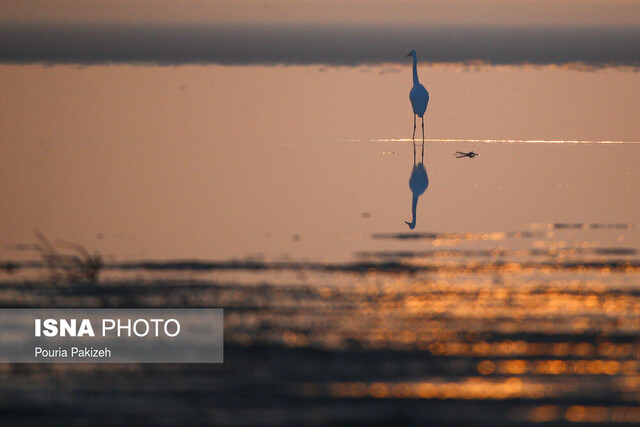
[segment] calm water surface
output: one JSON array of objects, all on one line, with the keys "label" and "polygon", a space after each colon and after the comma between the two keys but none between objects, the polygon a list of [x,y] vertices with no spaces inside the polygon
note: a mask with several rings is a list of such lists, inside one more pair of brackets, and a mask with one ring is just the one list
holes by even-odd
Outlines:
[{"label": "calm water surface", "polygon": [[[274,66],[270,67],[0,66],[0,195],[0,260],[4,265],[0,306],[225,307],[225,364],[220,366],[4,366],[0,391],[7,420],[40,420],[41,413],[61,422],[98,415],[114,421],[149,419],[168,424],[177,419],[228,424],[292,423],[304,417],[310,425],[335,422],[476,422],[494,426],[513,422],[628,423],[639,422],[640,285],[640,175],[638,171],[640,74],[622,69],[583,70],[570,67],[502,67],[443,65],[420,67],[420,78],[432,95],[425,123],[426,143],[409,141],[412,130],[409,66],[388,65],[365,67]],[[46,280],[51,272],[41,262],[34,230],[40,230],[61,254],[78,255],[77,249],[60,241],[75,242],[105,259],[98,284]],[[19,408],[40,408],[24,416]],[[456,152],[479,154],[457,159]]]},{"label": "calm water surface", "polygon": [[[640,74],[620,69],[581,71],[572,68],[482,67],[478,69],[443,65],[420,68],[420,77],[431,93],[424,149],[417,143],[415,159],[411,141],[412,117],[409,103],[410,67],[394,65],[358,68],[181,66],[177,67],[100,66],[81,68],[70,66],[2,66],[1,164],[2,224],[0,259],[28,259],[38,255],[15,245],[35,243],[34,228],[51,238],[77,242],[113,261],[148,259],[240,259],[250,257],[346,261],[356,252],[401,247],[395,241],[372,238],[375,234],[410,232],[404,221],[412,221],[412,193],[408,184],[414,165],[423,162],[430,185],[418,200],[415,232],[524,232],[539,224],[562,223],[634,224],[640,213],[640,175],[636,168],[640,137],[637,126]],[[608,245],[626,237],[624,244],[634,246],[638,240],[599,230],[582,237]],[[456,151],[479,153],[479,157],[456,159]]]}]

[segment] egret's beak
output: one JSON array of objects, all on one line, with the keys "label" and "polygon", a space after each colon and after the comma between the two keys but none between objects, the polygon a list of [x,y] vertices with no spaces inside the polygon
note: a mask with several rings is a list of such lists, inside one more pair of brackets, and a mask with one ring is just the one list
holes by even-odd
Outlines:
[{"label": "egret's beak", "polygon": [[407,57],[411,56],[411,53],[408,53],[408,54],[404,56]]}]

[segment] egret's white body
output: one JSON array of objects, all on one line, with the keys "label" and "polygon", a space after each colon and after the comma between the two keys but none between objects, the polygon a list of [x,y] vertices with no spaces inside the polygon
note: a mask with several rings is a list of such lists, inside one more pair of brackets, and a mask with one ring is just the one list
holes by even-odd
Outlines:
[{"label": "egret's white body", "polygon": [[413,139],[415,139],[416,120],[416,116],[419,116],[422,120],[422,127],[423,141],[424,139],[424,115],[426,111],[429,99],[429,94],[426,89],[419,81],[417,70],[417,57],[415,49],[411,51],[406,57],[413,56],[413,85],[409,96],[414,114],[414,124]]}]

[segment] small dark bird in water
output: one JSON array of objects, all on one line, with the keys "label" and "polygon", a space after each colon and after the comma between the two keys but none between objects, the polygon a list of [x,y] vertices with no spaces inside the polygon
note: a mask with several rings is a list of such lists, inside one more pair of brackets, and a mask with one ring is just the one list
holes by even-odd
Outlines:
[{"label": "small dark bird in water", "polygon": [[462,152],[458,151],[455,154],[456,158],[462,158],[464,157],[473,158],[479,155],[478,154],[478,153],[473,152],[473,151],[465,153],[466,152]]}]

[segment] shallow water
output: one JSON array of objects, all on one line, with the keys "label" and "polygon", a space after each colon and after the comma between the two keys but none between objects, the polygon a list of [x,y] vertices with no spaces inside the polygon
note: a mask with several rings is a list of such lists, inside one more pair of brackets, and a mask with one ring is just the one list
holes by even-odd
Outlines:
[{"label": "shallow water", "polygon": [[[527,231],[535,224],[564,223],[634,224],[640,213],[640,177],[635,160],[640,149],[637,123],[640,74],[618,68],[586,72],[564,67],[482,67],[476,70],[454,65],[423,67],[419,74],[431,92],[424,149],[417,143],[415,158],[411,140],[412,118],[408,97],[410,83],[409,66],[389,65],[362,68],[185,66],[177,67],[100,66],[81,68],[70,66],[1,66],[2,90],[0,192],[3,196],[0,260],[31,259],[39,255],[18,245],[37,243],[32,232],[37,228],[49,238],[79,243],[110,261],[186,259],[223,260],[251,257],[346,261],[356,252],[399,248],[396,241],[371,238],[374,234],[410,232],[404,222],[412,220],[412,194],[408,183],[414,164],[423,161],[430,184],[418,202],[415,232],[463,232],[486,233]],[[609,246],[620,237],[615,232],[596,231],[591,238]],[[479,153],[477,158],[455,158],[457,151]],[[622,242],[634,248],[637,240]]]},{"label": "shallow water", "polygon": [[[77,421],[97,416],[109,421],[236,424],[293,423],[304,417],[308,424],[381,422],[402,423],[474,422],[495,425],[523,422],[633,423],[638,421],[639,348],[640,176],[638,172],[640,73],[610,68],[586,71],[568,67],[503,67],[440,65],[420,67],[420,76],[432,95],[425,123],[426,142],[413,144],[408,67],[392,64],[368,67],[264,67],[0,66],[0,127],[1,261],[0,307],[223,307],[225,311],[225,364],[220,366],[153,365],[7,366],[0,368],[2,413],[7,421]],[[97,285],[78,281],[71,264],[45,265],[35,230],[40,230],[60,255],[81,255],[74,242],[105,259]],[[413,230],[411,174],[422,162],[429,183],[417,200]],[[456,152],[479,154],[457,159]]]}]

